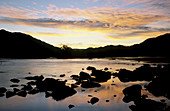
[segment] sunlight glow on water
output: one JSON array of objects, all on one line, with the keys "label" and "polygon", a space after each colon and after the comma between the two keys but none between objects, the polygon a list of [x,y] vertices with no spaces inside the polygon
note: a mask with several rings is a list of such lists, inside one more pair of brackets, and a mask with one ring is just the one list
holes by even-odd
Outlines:
[{"label": "sunlight glow on water", "polygon": [[[144,81],[140,82],[132,82],[124,83],[120,82],[118,78],[111,77],[111,79],[104,83],[101,83],[102,86],[98,88],[82,88],[80,87],[74,89],[78,90],[76,94],[63,100],[59,101],[54,101],[51,97],[45,98],[45,93],[40,93],[33,95],[27,95],[26,98],[15,96],[8,99],[4,97],[0,97],[0,111],[37,111],[37,110],[41,111],[72,110],[91,111],[95,110],[96,111],[108,111],[112,110],[121,111],[130,111],[129,105],[134,103],[124,103],[122,100],[124,96],[122,90],[126,87],[137,83],[142,85],[142,86],[148,83]],[[0,60],[0,76],[1,78],[0,83],[0,87],[5,87],[9,90],[13,90],[9,86],[13,84],[9,79],[16,78],[21,80],[19,84],[24,84],[28,82],[27,80],[23,79],[24,77],[38,75],[43,75],[44,77],[60,79],[64,80],[68,80],[67,83],[68,85],[75,82],[75,81],[70,78],[71,75],[76,74],[77,75],[84,67],[83,71],[91,73],[85,69],[89,66],[93,66],[99,69],[103,69],[108,66],[110,72],[115,72],[116,69],[125,68],[131,70],[133,70],[138,67],[144,64],[139,62],[133,61],[119,60],[97,59],[90,59],[92,60],[86,59],[30,59],[32,60],[25,59],[7,60]],[[88,95],[99,98],[99,102],[93,105],[89,104],[90,97]],[[68,108],[69,103],[75,105],[75,107],[71,109]],[[59,74],[65,74],[66,76],[61,78]],[[150,93],[149,97],[154,98]],[[144,94],[149,92],[143,91]],[[116,85],[110,85],[114,83]],[[110,102],[106,102],[107,99]],[[21,86],[17,87],[20,88]],[[116,95],[116,97],[113,96]]]}]

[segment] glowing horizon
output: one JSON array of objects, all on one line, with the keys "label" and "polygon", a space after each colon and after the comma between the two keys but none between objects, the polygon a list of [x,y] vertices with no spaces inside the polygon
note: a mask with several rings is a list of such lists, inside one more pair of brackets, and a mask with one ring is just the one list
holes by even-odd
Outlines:
[{"label": "glowing horizon", "polygon": [[19,0],[15,1],[9,0],[0,0],[0,28],[2,28],[14,32],[14,31],[26,33],[36,38],[58,47],[62,45],[67,45],[73,48],[80,48],[96,47],[108,45],[132,45],[141,42],[150,37],[154,37],[170,32],[170,12],[169,14],[170,6],[170,1],[168,0],[161,1],[157,0],[145,0],[141,1],[135,0],[118,0],[120,1],[112,0],[56,0],[52,0],[48,1],[42,0]]}]

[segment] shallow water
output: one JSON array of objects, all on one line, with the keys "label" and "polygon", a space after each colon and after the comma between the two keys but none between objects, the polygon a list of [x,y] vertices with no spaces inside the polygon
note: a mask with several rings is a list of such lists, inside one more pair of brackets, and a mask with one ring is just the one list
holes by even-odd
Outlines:
[{"label": "shallow water", "polygon": [[[33,95],[27,95],[25,98],[17,96],[12,97],[7,99],[4,97],[0,97],[0,111],[38,111],[36,110],[43,111],[58,111],[62,110],[64,111],[69,110],[80,111],[78,110],[85,111],[130,111],[129,106],[134,102],[128,103],[124,103],[122,100],[124,96],[122,90],[126,87],[137,83],[143,86],[149,82],[144,81],[140,82],[132,82],[124,83],[120,82],[118,78],[111,77],[111,79],[104,83],[101,83],[102,86],[98,88],[83,88],[79,87],[74,89],[78,91],[76,94],[63,100],[59,101],[55,101],[50,97],[45,99],[45,93],[40,93]],[[5,87],[9,90],[14,89],[9,86],[15,83],[10,82],[10,79],[15,78],[20,79],[19,85],[29,82],[23,78],[29,76],[42,75],[45,77],[58,79],[67,80],[67,85],[71,84],[76,82],[69,77],[74,74],[78,75],[80,71],[84,71],[90,73],[90,72],[85,69],[89,66],[93,66],[99,69],[103,69],[108,66],[110,72],[116,72],[116,69],[127,68],[125,69],[133,70],[138,67],[143,66],[144,62],[131,61],[127,60],[119,60],[97,59],[14,59],[0,59],[0,87]],[[87,102],[91,99],[88,95],[99,98],[99,102],[93,105],[92,105]],[[151,94],[144,90],[141,92],[150,96],[148,97],[156,100],[163,99],[163,97],[156,98]],[[75,107],[71,109],[68,108],[69,104],[75,105]],[[65,77],[60,77],[61,74],[65,74]],[[116,85],[110,85],[114,83]],[[21,86],[17,87],[21,89]],[[110,102],[106,102],[107,99]],[[116,95],[116,97],[113,96]]]}]

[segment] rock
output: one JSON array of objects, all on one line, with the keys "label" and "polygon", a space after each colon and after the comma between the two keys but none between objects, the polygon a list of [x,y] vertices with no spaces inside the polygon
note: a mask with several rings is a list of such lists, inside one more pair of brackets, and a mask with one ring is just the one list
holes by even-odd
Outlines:
[{"label": "rock", "polygon": [[109,69],[106,67],[103,69],[106,71]]},{"label": "rock", "polygon": [[118,95],[113,95],[113,97],[116,97]]},{"label": "rock", "polygon": [[96,70],[96,68],[91,66],[89,66],[85,69],[90,70]]},{"label": "rock", "polygon": [[66,74],[61,74],[60,77],[64,77],[65,75]]},{"label": "rock", "polygon": [[10,80],[11,82],[15,83],[19,83],[21,81],[18,79],[14,78]]},{"label": "rock", "polygon": [[71,84],[71,88],[77,88],[78,86],[79,85],[73,84]]},{"label": "rock", "polygon": [[5,87],[0,87],[0,93],[5,93],[7,90]]},{"label": "rock", "polygon": [[12,85],[9,86],[11,87],[18,87],[20,85],[14,84]]},{"label": "rock", "polygon": [[74,107],[75,107],[75,106],[71,104],[68,106],[70,110],[72,108]]},{"label": "rock", "polygon": [[84,88],[90,88],[99,87],[102,86],[98,83],[92,82],[82,82],[81,87]]},{"label": "rock", "polygon": [[17,95],[22,97],[26,97],[27,93],[26,91],[19,91],[17,94]]},{"label": "rock", "polygon": [[13,91],[16,93],[20,91],[18,88],[13,88]]},{"label": "rock", "polygon": [[79,74],[80,76],[79,77],[79,81],[82,82],[84,80],[91,81],[91,77],[88,73],[84,72],[80,72]]},{"label": "rock", "polygon": [[107,79],[108,81],[111,77],[111,72],[107,72],[100,70],[92,70],[92,72],[91,76],[95,76],[95,80],[93,81],[102,82],[107,82]]},{"label": "rock", "polygon": [[123,101],[127,103],[131,101],[137,100],[137,99],[141,98],[141,89],[142,89],[141,85],[134,85],[130,86],[124,89],[123,92],[123,93],[125,96],[123,99]]},{"label": "rock", "polygon": [[41,81],[45,78],[44,77],[43,75],[39,76],[29,76],[24,78],[28,80],[34,80]]},{"label": "rock", "polygon": [[78,81],[79,81],[79,75],[71,75],[70,77],[75,80]]},{"label": "rock", "polygon": [[0,92],[0,97],[2,97],[6,95],[2,93],[1,94]]},{"label": "rock", "polygon": [[106,102],[109,102],[109,100],[106,100]]},{"label": "rock", "polygon": [[27,93],[29,94],[33,94],[32,95],[39,93],[39,89],[35,88],[31,90]]},{"label": "rock", "polygon": [[88,97],[94,97],[92,95],[88,95]]},{"label": "rock", "polygon": [[132,105],[128,107],[133,111],[166,111],[164,109],[166,108],[166,104],[164,103],[159,102],[149,99],[137,99],[139,100],[135,100],[134,103],[136,105]]},{"label": "rock", "polygon": [[92,105],[98,102],[100,100],[96,97],[92,97],[94,98],[91,98],[90,102]]},{"label": "rock", "polygon": [[21,90],[29,91],[33,89],[33,87],[29,84],[27,85],[25,85]]},{"label": "rock", "polygon": [[7,91],[6,94],[6,98],[11,98],[9,97],[15,96],[16,93],[11,91]]}]

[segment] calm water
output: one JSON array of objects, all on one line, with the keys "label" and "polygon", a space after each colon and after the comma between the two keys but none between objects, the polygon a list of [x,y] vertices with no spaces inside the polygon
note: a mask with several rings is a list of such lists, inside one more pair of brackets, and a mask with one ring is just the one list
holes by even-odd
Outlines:
[{"label": "calm water", "polygon": [[[59,110],[65,111],[70,110],[77,111],[81,110],[82,111],[130,111],[129,106],[134,102],[128,103],[124,103],[122,100],[124,96],[122,90],[126,87],[136,83],[144,85],[148,83],[144,81],[140,82],[134,82],[122,83],[116,78],[111,77],[109,81],[101,84],[102,86],[98,88],[82,88],[80,87],[74,89],[78,90],[76,94],[63,100],[59,101],[56,101],[51,98],[52,97],[46,98],[44,92],[33,95],[28,95],[24,98],[25,97],[14,96],[10,98],[6,99],[6,97],[0,97],[0,111],[38,111],[36,110],[43,111],[61,111]],[[9,90],[14,89],[9,86],[15,83],[10,82],[10,79],[15,78],[20,79],[19,85],[29,82],[23,78],[29,76],[42,75],[45,77],[55,78],[57,79],[68,80],[67,85],[71,84],[76,82],[69,77],[74,74],[78,75],[82,68],[86,69],[89,66],[93,66],[99,69],[103,69],[108,66],[110,72],[116,72],[116,69],[127,68],[125,69],[133,70],[138,67],[144,64],[143,62],[132,61],[120,60],[96,59],[39,59],[21,59],[17,60],[5,59],[0,59],[0,87],[5,87]],[[92,98],[87,96],[90,95],[99,98],[99,102],[93,105],[89,104],[88,101]],[[163,97],[156,98],[146,91],[142,89],[142,93],[149,95],[149,98],[156,100],[162,99]],[[68,108],[69,104],[75,105],[75,107],[71,109]],[[66,76],[61,78],[60,75],[65,74]],[[84,70],[82,70],[89,73],[91,72]],[[117,85],[111,85],[112,83]],[[21,86],[17,87],[21,89]],[[110,102],[106,102],[107,99]],[[113,96],[116,95],[116,97]]]}]

